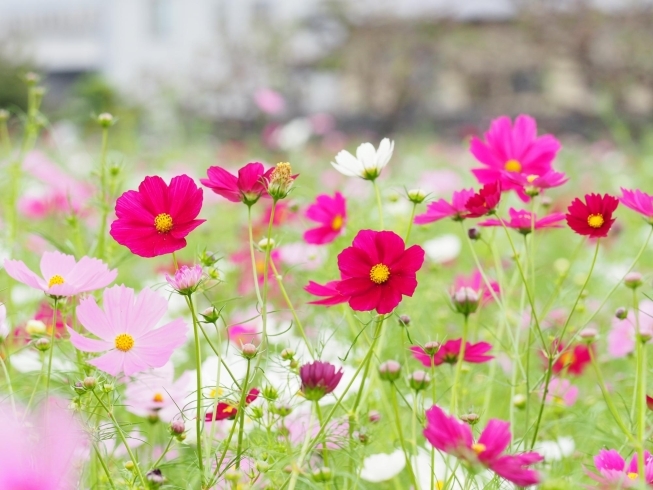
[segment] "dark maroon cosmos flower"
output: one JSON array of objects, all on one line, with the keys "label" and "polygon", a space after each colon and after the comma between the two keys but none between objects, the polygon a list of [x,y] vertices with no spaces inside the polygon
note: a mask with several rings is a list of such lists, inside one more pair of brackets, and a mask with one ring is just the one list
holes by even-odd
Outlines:
[{"label": "dark maroon cosmos flower", "polygon": [[302,384],[301,390],[307,400],[316,401],[335,390],[343,375],[342,367],[337,372],[335,366],[327,362],[317,361],[312,361],[314,362],[302,365],[300,369],[300,376]]},{"label": "dark maroon cosmos flower", "polygon": [[580,235],[589,236],[593,238],[606,237],[611,227],[615,220],[612,216],[619,204],[619,200],[617,198],[607,194],[589,194],[585,196],[585,203],[576,197],[568,208],[566,216],[567,223],[572,230]]}]

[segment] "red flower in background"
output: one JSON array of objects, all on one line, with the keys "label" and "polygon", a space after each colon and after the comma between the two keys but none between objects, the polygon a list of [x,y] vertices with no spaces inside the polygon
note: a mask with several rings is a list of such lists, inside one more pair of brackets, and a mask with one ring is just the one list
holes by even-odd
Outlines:
[{"label": "red flower in background", "polygon": [[565,346],[561,343],[557,342],[556,351],[560,354],[557,361],[553,365],[553,372],[557,374],[563,371],[573,375],[581,375],[591,361],[590,351],[588,346],[584,344],[578,344],[573,347]]},{"label": "red flower in background", "polygon": [[[205,422],[211,422],[229,419],[234,420],[238,413],[238,404],[235,402],[219,402],[214,412],[209,412],[205,414]],[[247,406],[257,399],[260,392],[257,388],[251,388],[245,398],[245,405]]]},{"label": "red flower in background", "polygon": [[567,223],[572,230],[578,234],[595,238],[606,237],[611,227],[615,220],[612,215],[620,203],[617,198],[607,194],[589,194],[585,196],[585,203],[576,197],[568,208],[566,216]]},{"label": "red flower in background", "polygon": [[469,198],[465,205],[468,214],[464,217],[475,218],[487,215],[493,213],[500,201],[501,195],[501,183],[497,181],[497,182],[486,184],[475,194]]}]

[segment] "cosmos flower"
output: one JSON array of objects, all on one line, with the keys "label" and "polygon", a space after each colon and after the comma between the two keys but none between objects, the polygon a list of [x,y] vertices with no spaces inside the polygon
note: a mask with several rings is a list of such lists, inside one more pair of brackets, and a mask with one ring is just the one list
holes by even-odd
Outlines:
[{"label": "cosmos flower", "polygon": [[[238,402],[227,401],[229,402],[220,401],[213,412],[207,412],[205,416],[205,422],[209,422],[225,420],[231,420],[235,419],[238,413]],[[248,406],[257,399],[260,392],[260,390],[256,388],[251,388],[245,398],[245,405]]]},{"label": "cosmos flower", "polygon": [[123,373],[127,376],[152,368],[162,367],[168,362],[174,350],[185,343],[187,327],[183,319],[177,319],[156,329],[156,324],[162,319],[166,312],[168,304],[165,298],[150,289],[143,289],[136,297],[133,290],[122,285],[105,289],[103,295],[103,310],[98,306],[94,297],[90,296],[82,299],[76,310],[79,321],[89,332],[98,337],[97,339],[82,336],[70,328],[68,330],[72,344],[81,351],[94,353],[105,352],[102,356],[86,361],[113,376]]},{"label": "cosmos flower", "polygon": [[330,163],[337,171],[346,176],[355,176],[360,177],[366,180],[375,180],[380,174],[382,170],[387,164],[392,156],[394,146],[394,142],[384,137],[377,150],[371,143],[363,143],[358,147],[355,158],[352,154],[345,150],[340,151],[335,158],[335,162]]},{"label": "cosmos flower", "polygon": [[503,190],[519,190],[523,187],[512,179],[514,174],[521,174],[525,176],[542,176],[551,171],[551,165],[561,145],[557,139],[551,135],[537,136],[537,123],[532,117],[520,114],[512,125],[509,117],[503,116],[493,120],[488,131],[484,134],[484,141],[476,137],[471,140],[470,151],[479,162],[485,167],[471,170],[481,184],[486,184],[500,180]]},{"label": "cosmos flower", "polygon": [[469,198],[465,206],[467,210],[467,213],[466,217],[475,218],[495,213],[495,209],[498,205],[501,197],[501,183],[498,181],[491,183],[485,184],[479,191]]},{"label": "cosmos flower", "polygon": [[[644,299],[640,302],[639,306],[638,319],[631,310],[623,320],[613,316],[611,329],[607,336],[607,346],[609,355],[614,358],[620,358],[634,352],[636,344],[637,322],[639,322],[640,332],[653,338],[653,301]],[[646,341],[651,343],[651,340]]]},{"label": "cosmos flower", "polygon": [[202,267],[200,265],[188,266],[184,265],[175,272],[173,278],[166,274],[166,281],[178,292],[183,295],[187,295],[191,294],[197,289],[201,282],[203,275]]},{"label": "cosmos flower", "polygon": [[572,202],[568,209],[566,216],[568,226],[575,232],[580,235],[584,235],[593,238],[606,237],[615,219],[611,216],[618,206],[620,200],[607,194],[586,194],[584,202],[577,198]]},{"label": "cosmos flower", "polygon": [[579,391],[578,387],[572,385],[569,379],[553,377],[550,381],[546,399],[546,403],[556,404],[564,406],[573,406],[577,400]]},{"label": "cosmos flower", "polygon": [[146,177],[140,185],[138,191],[128,190],[117,199],[115,210],[117,219],[112,222],[110,234],[117,242],[129,248],[131,252],[142,257],[154,257],[174,252],[185,247],[187,243],[185,237],[206,220],[196,219],[201,209],[203,200],[203,190],[198,188],[192,179],[185,174],[173,178],[168,186],[160,176]]},{"label": "cosmos flower", "polygon": [[462,221],[468,213],[466,205],[470,198],[475,195],[474,189],[462,189],[464,190],[454,192],[450,203],[443,199],[434,202],[428,203],[426,212],[416,216],[413,223],[421,225],[434,222],[446,218],[450,218],[455,221]]},{"label": "cosmos flower", "polygon": [[520,173],[508,173],[505,177],[509,180],[520,186],[522,188],[517,190],[519,195],[534,196],[538,195],[545,189],[561,186],[569,180],[566,174],[551,170],[542,175],[537,175],[533,174],[529,175]]},{"label": "cosmos flower", "polygon": [[313,401],[317,401],[326,395],[334,391],[344,374],[341,367],[337,372],[335,366],[327,362],[317,361],[302,365],[299,372],[301,383],[301,390],[306,399]]},{"label": "cosmos flower", "polygon": [[524,235],[531,233],[532,229],[557,228],[563,227],[559,223],[565,220],[565,215],[561,213],[554,213],[539,219],[531,213],[525,210],[517,210],[511,207],[509,210],[510,220],[501,222],[499,219],[490,219],[478,223],[479,226],[490,227],[502,227],[504,223],[506,227],[513,229]]},{"label": "cosmos flower", "polygon": [[[587,475],[599,483],[599,488],[607,490],[617,488],[633,488],[639,486],[639,479],[640,471],[637,454],[634,454],[629,464],[627,464],[623,457],[614,449],[601,449],[594,459],[595,466],[599,473],[598,474],[587,471]],[[649,452],[645,450],[644,457],[644,465],[645,479],[648,484],[653,484],[653,458]]]},{"label": "cosmos flower", "polygon": [[318,305],[331,306],[348,302],[349,298],[341,294],[336,287],[339,281],[330,281],[323,285],[310,280],[308,285],[303,288],[312,295],[325,299],[310,301],[309,304],[314,304]]},{"label": "cosmos flower", "polygon": [[22,261],[5,259],[4,264],[7,274],[13,278],[35,289],[41,290],[50,296],[59,297],[68,297],[103,288],[115,280],[117,273],[117,269],[109,270],[106,264],[100,260],[84,256],[77,262],[74,256],[55,251],[44,253],[39,264],[42,277],[31,271]]},{"label": "cosmos flower", "polygon": [[200,182],[217,194],[232,202],[242,202],[247,205],[250,206],[257,202],[260,197],[269,197],[266,188],[266,183],[274,169],[271,168],[266,171],[262,163],[256,162],[252,162],[239,169],[237,177],[221,167],[217,166],[210,167],[207,171],[208,179],[200,179]]},{"label": "cosmos flower", "polygon": [[436,449],[452,455],[473,465],[489,468],[501,477],[519,486],[529,486],[539,483],[540,477],[536,471],[527,467],[543,460],[542,456],[535,452],[527,452],[515,455],[503,454],[511,440],[511,434],[508,422],[495,419],[491,419],[475,443],[470,426],[462,422],[455,417],[446,415],[440,407],[435,405],[426,412],[427,425],[423,432],[424,436]]},{"label": "cosmos flower", "polygon": [[413,245],[406,250],[404,240],[392,231],[383,231],[361,230],[354,239],[352,245],[341,252],[338,257],[338,265],[343,279],[335,286],[342,296],[348,296],[350,308],[359,311],[368,311],[375,310],[380,314],[390,313],[401,301],[403,296],[412,296],[417,286],[416,273],[422,266],[424,259],[424,251],[419,245]]},{"label": "cosmos flower", "polygon": [[[454,364],[457,363],[461,348],[462,338],[448,341],[434,349],[428,349],[428,352],[425,348],[418,346],[411,346],[410,349],[413,353],[413,357],[426,367],[438,366],[444,363]],[[492,345],[486,342],[481,342],[473,344],[467,341],[465,345],[464,361],[471,363],[485,363],[494,358],[486,353],[492,349]]]},{"label": "cosmos flower", "polygon": [[[455,277],[452,291],[457,291],[463,288],[469,288],[476,292],[481,299],[482,303],[493,301],[493,296],[486,286],[481,273],[479,270],[475,270],[470,276],[467,276],[460,274]],[[495,281],[493,281],[489,280],[491,289],[498,295],[500,292],[499,284]]]},{"label": "cosmos flower", "polygon": [[631,209],[641,214],[648,222],[653,224],[653,196],[652,196],[637,189],[633,190],[628,190],[621,187],[622,197],[619,199],[622,204]]},{"label": "cosmos flower", "polygon": [[573,347],[566,346],[557,340],[555,343],[557,352],[561,353],[556,361],[553,365],[553,372],[556,374],[565,371],[569,374],[578,376],[582,374],[591,361],[591,358],[589,349],[594,347],[589,347],[585,344],[578,344]]},{"label": "cosmos flower", "polygon": [[343,233],[346,222],[346,202],[342,194],[336,192],[334,197],[324,194],[317,196],[316,200],[306,211],[306,217],[311,220],[320,224],[318,227],[307,230],[304,234],[304,240],[310,244],[327,244],[332,242],[339,235]]}]

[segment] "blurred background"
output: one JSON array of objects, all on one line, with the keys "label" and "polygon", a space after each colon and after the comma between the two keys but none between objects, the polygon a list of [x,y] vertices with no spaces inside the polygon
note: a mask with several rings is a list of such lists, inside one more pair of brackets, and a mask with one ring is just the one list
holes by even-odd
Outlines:
[{"label": "blurred background", "polygon": [[208,137],[234,139],[255,135],[269,145],[290,149],[316,135],[332,140],[334,148],[345,133],[369,131],[383,135],[403,131],[430,133],[457,139],[486,127],[489,120],[501,114],[531,113],[547,131],[573,133],[592,140],[619,131],[636,137],[646,132],[653,109],[653,0],[95,0],[0,0],[0,106],[16,111],[25,106],[25,86],[19,77],[30,69],[42,74],[47,91],[43,108],[52,122],[65,121],[82,129],[92,121],[90,115],[106,111],[119,115],[125,133],[137,128],[139,134],[185,138]]}]

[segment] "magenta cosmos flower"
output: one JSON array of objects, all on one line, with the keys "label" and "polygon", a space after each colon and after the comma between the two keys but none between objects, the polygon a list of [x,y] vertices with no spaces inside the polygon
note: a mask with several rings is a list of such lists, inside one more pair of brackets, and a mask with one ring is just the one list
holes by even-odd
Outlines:
[{"label": "magenta cosmos flower", "polygon": [[503,116],[493,120],[488,131],[484,134],[484,141],[474,137],[471,142],[470,150],[476,159],[486,167],[471,170],[480,183],[484,184],[501,181],[504,190],[521,189],[521,185],[517,184],[512,180],[511,175],[516,174],[542,176],[551,171],[551,165],[561,145],[557,139],[551,135],[537,136],[537,123],[532,117],[525,115],[518,115],[513,126],[509,117]]},{"label": "magenta cosmos flower", "polygon": [[86,361],[113,376],[123,373],[127,376],[152,368],[161,367],[167,363],[175,349],[183,345],[186,339],[187,326],[182,319],[177,319],[156,329],[156,325],[167,312],[167,302],[164,297],[149,289],[143,289],[136,297],[133,290],[123,285],[105,289],[103,295],[103,311],[97,304],[95,298],[89,297],[82,300],[76,310],[79,321],[90,332],[99,339],[85,337],[68,328],[71,342],[78,350],[95,353],[106,352],[102,356]]},{"label": "magenta cosmos flower", "polygon": [[560,186],[564,184],[569,180],[566,174],[551,170],[542,175],[530,175],[518,173],[510,173],[505,177],[522,188],[517,191],[521,198],[523,193],[527,196],[534,196],[539,195],[542,191],[546,189]]},{"label": "magenta cosmos flower", "polygon": [[618,199],[607,194],[602,196],[599,194],[589,194],[585,196],[585,203],[577,198],[570,204],[566,216],[567,224],[573,231],[580,235],[584,235],[593,238],[606,237],[611,227],[615,220],[612,216],[619,203]]},{"label": "magenta cosmos flower", "polygon": [[198,188],[192,179],[185,174],[173,178],[168,186],[160,176],[146,177],[140,185],[138,191],[129,190],[117,199],[115,210],[117,218],[111,225],[110,235],[119,243],[129,248],[131,252],[142,257],[154,257],[174,252],[185,247],[187,243],[185,237],[206,220],[196,219],[201,209],[203,200],[203,190]]},{"label": "magenta cosmos flower", "polygon": [[306,211],[306,217],[311,220],[320,224],[318,227],[307,230],[304,234],[304,239],[307,243],[320,245],[330,243],[339,235],[343,232],[346,221],[346,202],[342,194],[336,192],[334,197],[324,194],[317,196],[316,200]]},{"label": "magenta cosmos flower", "polygon": [[330,281],[323,285],[310,280],[308,285],[303,288],[312,295],[322,298],[318,300],[310,301],[309,304],[314,304],[318,305],[331,306],[348,302],[349,298],[340,293],[337,288],[339,281]]},{"label": "magenta cosmos flower", "polygon": [[[629,465],[615,449],[610,450],[602,449],[594,459],[595,466],[599,473],[599,475],[588,471],[586,474],[599,483],[599,488],[603,489],[626,488],[631,488],[639,486],[640,470],[638,464],[637,454],[634,454]],[[645,479],[648,484],[653,484],[653,458],[649,452],[645,450],[644,461],[644,466]]]},{"label": "magenta cosmos flower", "polygon": [[262,197],[269,197],[266,190],[267,184],[274,169],[273,167],[265,171],[263,164],[258,162],[251,162],[238,170],[238,177],[223,168],[218,166],[211,166],[207,171],[208,179],[200,179],[200,182],[217,194],[232,202],[242,202],[249,206],[253,205]]},{"label": "magenta cosmos flower", "polygon": [[477,441],[474,442],[471,427],[452,416],[447,416],[441,408],[436,405],[426,411],[427,425],[423,432],[427,440],[437,449],[466,461],[471,464],[488,468],[501,477],[519,486],[528,486],[536,484],[540,481],[538,473],[528,467],[543,460],[542,456],[535,452],[528,452],[516,455],[503,454],[511,440],[511,435],[508,422],[495,419],[490,420]]},{"label": "magenta cosmos flower", "polygon": [[531,233],[532,229],[557,228],[562,227],[561,222],[565,220],[565,215],[561,213],[554,213],[539,219],[531,213],[525,210],[517,210],[510,207],[509,212],[510,218],[508,222],[504,220],[502,225],[501,219],[491,219],[478,223],[479,226],[490,227],[500,227],[504,225],[507,227],[515,230],[524,235]]},{"label": "magenta cosmos flower", "polygon": [[[444,363],[454,364],[457,363],[461,348],[462,339],[456,339],[445,342],[438,347],[425,349],[419,346],[411,346],[410,349],[413,353],[413,357],[426,367],[438,366]],[[492,349],[492,345],[486,342],[472,343],[466,342],[465,346],[464,361],[470,363],[485,363],[494,358],[486,353]]]},{"label": "magenta cosmos flower", "polygon": [[349,298],[348,302],[351,308],[358,311],[368,311],[375,310],[380,314],[390,313],[401,301],[403,296],[412,296],[417,286],[416,273],[421,267],[424,261],[424,251],[419,245],[413,245],[406,250],[404,240],[392,231],[383,231],[361,230],[354,239],[352,246],[345,249],[338,256],[338,265],[343,279],[335,286],[340,294]]},{"label": "magenta cosmos flower", "polygon": [[337,371],[335,366],[327,362],[316,361],[300,366],[301,391],[306,399],[312,401],[318,401],[326,395],[333,392],[339,383],[344,373],[341,367]]},{"label": "magenta cosmos flower", "polygon": [[109,270],[106,264],[100,260],[83,256],[78,263],[73,256],[54,251],[44,253],[40,262],[41,277],[30,270],[22,261],[5,259],[4,263],[5,269],[9,276],[33,288],[41,290],[49,295],[57,297],[67,297],[103,288],[115,280],[117,273],[117,269]]},{"label": "magenta cosmos flower", "polygon": [[428,224],[446,218],[450,218],[456,221],[462,221],[468,213],[466,205],[470,198],[475,195],[474,189],[462,189],[464,190],[454,192],[450,203],[443,199],[427,204],[426,212],[415,217],[414,224]]},{"label": "magenta cosmos flower", "polygon": [[631,209],[641,214],[649,223],[653,224],[653,196],[636,189],[634,190],[628,190],[621,187],[622,197],[619,199],[622,204]]},{"label": "magenta cosmos flower", "polygon": [[469,198],[465,206],[467,210],[467,215],[464,217],[475,218],[491,214],[493,214],[500,201],[502,188],[501,183],[498,181],[493,183],[485,184],[479,191]]},{"label": "magenta cosmos flower", "polygon": [[65,409],[67,401],[52,398],[38,413],[17,417],[9,404],[0,405],[0,416],[3,421],[3,437],[0,441],[0,486],[3,490],[66,490],[78,487],[79,460],[80,450],[86,446],[87,439],[81,426],[70,411]]}]

